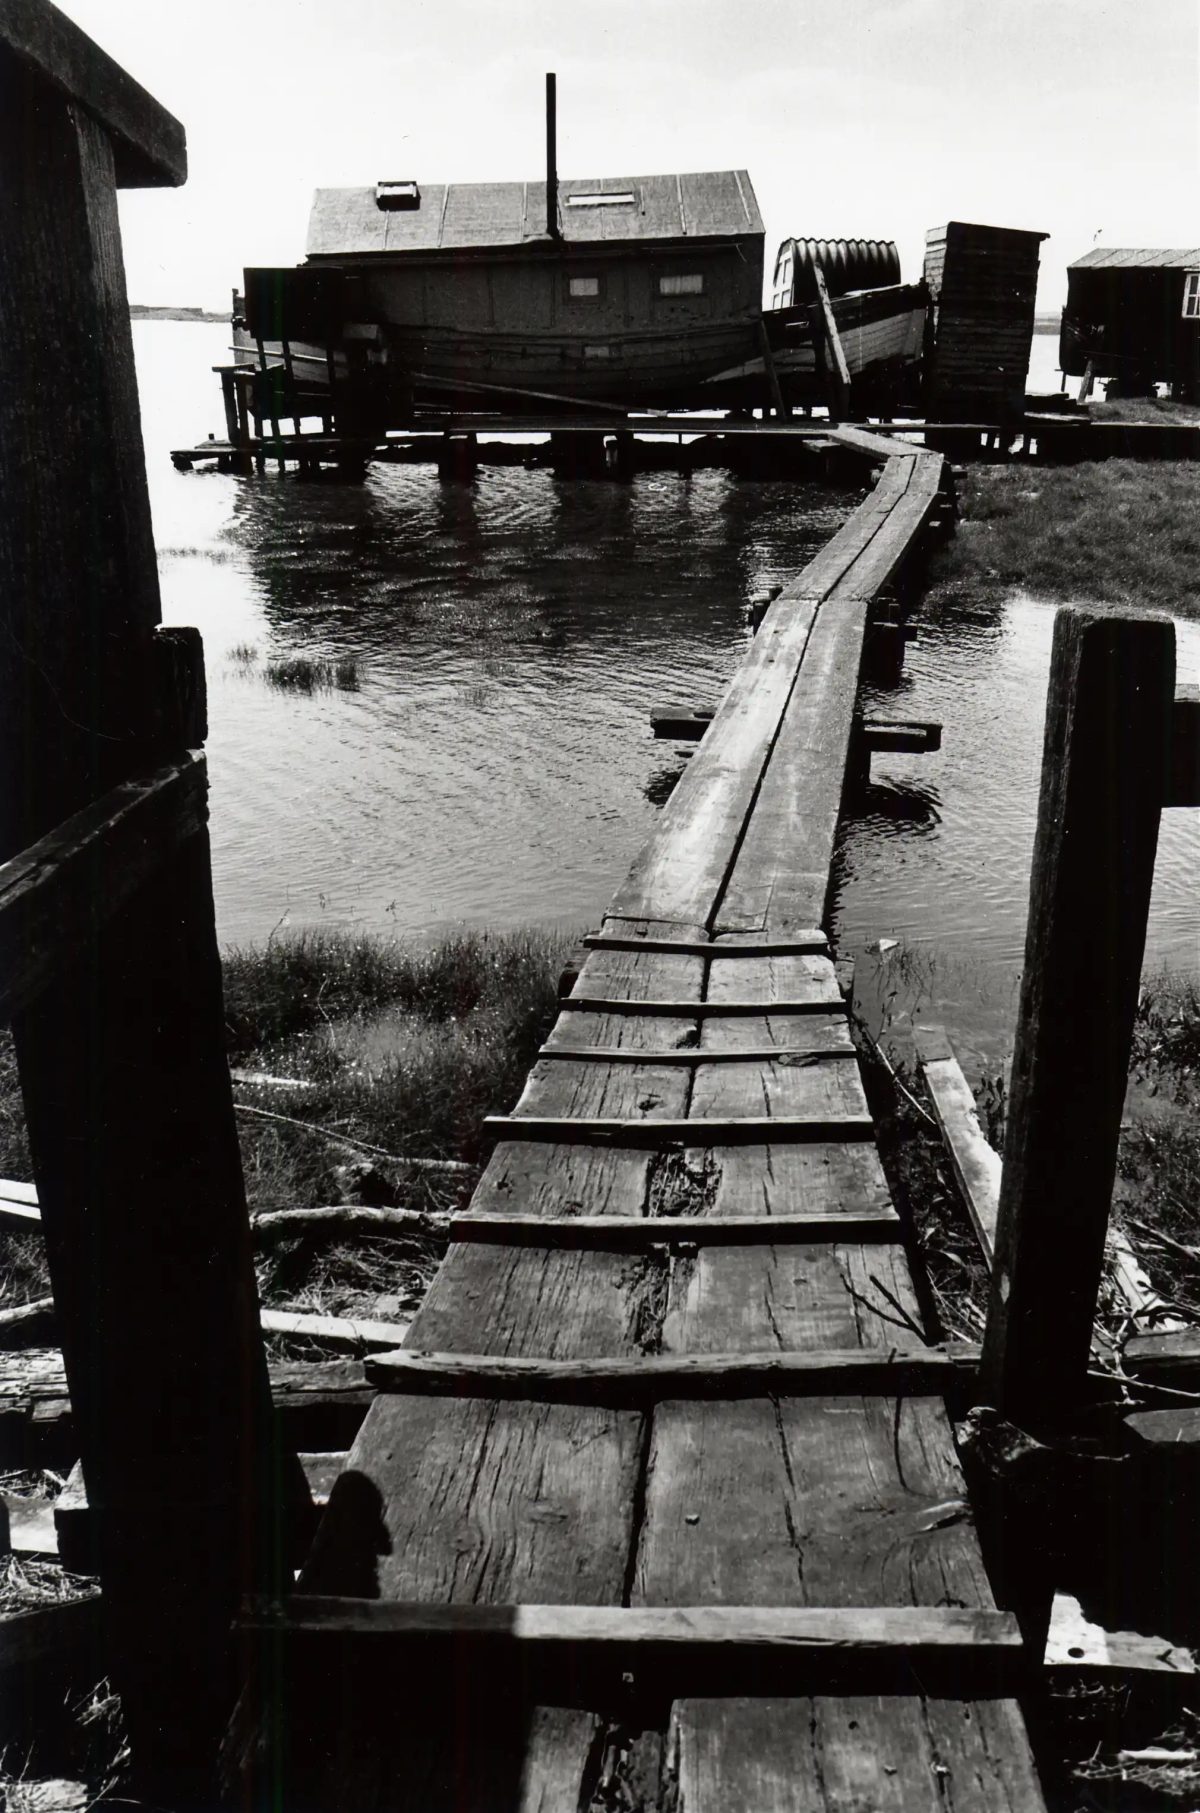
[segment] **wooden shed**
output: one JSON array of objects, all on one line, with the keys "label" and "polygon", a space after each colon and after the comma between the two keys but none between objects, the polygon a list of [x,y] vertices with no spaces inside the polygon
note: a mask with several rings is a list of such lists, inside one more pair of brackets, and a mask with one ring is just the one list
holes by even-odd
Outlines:
[{"label": "wooden shed", "polygon": [[1158,380],[1170,385],[1173,395],[1200,401],[1200,247],[1177,249],[1124,249],[1096,247],[1068,267],[1068,292],[1060,334],[1060,364],[1064,374],[1084,376],[1090,363],[1093,377],[1115,380],[1125,394],[1146,395]]},{"label": "wooden shed", "polygon": [[924,272],[932,303],[932,345],[927,363],[927,414],[935,419],[994,421],[1019,418],[1023,413],[1035,310],[1040,244],[1047,234],[953,221],[927,233]]}]

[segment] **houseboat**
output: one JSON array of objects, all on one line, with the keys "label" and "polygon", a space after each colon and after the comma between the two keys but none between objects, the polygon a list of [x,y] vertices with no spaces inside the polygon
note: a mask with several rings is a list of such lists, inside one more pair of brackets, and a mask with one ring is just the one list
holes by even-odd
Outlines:
[{"label": "houseboat", "polygon": [[761,348],[764,227],[749,176],[743,170],[639,176],[560,179],[556,170],[553,84],[548,80],[547,174],[544,181],[452,184],[383,180],[369,187],[318,190],[312,206],[305,263],[293,269],[248,269],[241,315],[235,321],[238,350],[286,353],[290,376],[308,393],[343,388],[341,401],[391,427],[407,419],[415,389],[462,408],[545,409],[548,403],[605,403],[628,407],[685,405],[706,379]]}]

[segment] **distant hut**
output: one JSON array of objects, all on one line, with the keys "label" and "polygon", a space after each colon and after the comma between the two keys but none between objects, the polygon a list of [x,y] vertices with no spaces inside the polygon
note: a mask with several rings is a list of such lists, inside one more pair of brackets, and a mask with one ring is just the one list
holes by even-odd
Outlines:
[{"label": "distant hut", "polygon": [[1120,249],[1096,247],[1068,267],[1068,295],[1060,332],[1060,366],[1067,375],[1096,377],[1114,380],[1125,394],[1147,395],[1158,380],[1169,385],[1173,395],[1200,402],[1200,249]]},{"label": "distant hut", "polygon": [[1022,416],[1034,323],[1040,244],[1048,235],[1041,232],[1007,229],[953,221],[927,233],[924,272],[933,305],[933,339],[927,367],[927,413],[934,419],[992,422],[1016,419]]}]

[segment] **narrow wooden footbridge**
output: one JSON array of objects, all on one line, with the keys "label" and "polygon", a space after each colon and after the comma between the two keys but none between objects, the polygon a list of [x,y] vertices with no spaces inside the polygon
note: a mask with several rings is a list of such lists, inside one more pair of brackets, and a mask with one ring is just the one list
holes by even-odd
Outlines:
[{"label": "narrow wooden footbridge", "polygon": [[614,899],[512,1116],[496,1117],[497,1148],[402,1350],[367,1363],[379,1388],[286,1612],[261,1619],[281,1640],[260,1704],[283,1706],[282,1719],[254,1720],[239,1764],[260,1771],[286,1807],[727,1813],[732,1809],[1035,1809],[1042,1804],[1016,1695],[1023,1661],[1016,1623],[994,1607],[943,1406],[954,1362],[923,1339],[920,1297],[874,1142],[871,1115],[822,923],[856,712],[858,679],[876,602],[922,539],[946,482],[942,458],[848,429],[844,441],[883,466],[869,499],[772,604],[698,750]]}]

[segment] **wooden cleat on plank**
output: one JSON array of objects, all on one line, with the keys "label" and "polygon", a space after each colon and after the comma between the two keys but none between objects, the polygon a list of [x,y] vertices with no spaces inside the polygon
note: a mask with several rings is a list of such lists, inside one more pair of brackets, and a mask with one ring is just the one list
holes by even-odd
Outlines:
[{"label": "wooden cleat on plank", "polygon": [[685,1000],[653,1000],[574,995],[560,999],[557,1011],[583,1013],[686,1018],[737,1017],[757,1017],[768,1019],[801,1014],[835,1014],[846,1009],[844,1001],[831,984],[829,998],[796,1000],[778,999],[765,1001]]},{"label": "wooden cleat on plank", "polygon": [[828,956],[828,937],[818,928],[799,930],[787,939],[755,938],[721,942],[686,938],[642,937],[604,932],[587,934],[581,942],[590,950],[607,950],[640,954],[699,956],[707,960],[780,958],[809,955]]},{"label": "wooden cleat on plank", "polygon": [[358,1639],[414,1652],[423,1673],[431,1663],[494,1669],[497,1690],[542,1691],[552,1681],[554,1702],[565,1705],[608,1688],[652,1694],[666,1702],[698,1694],[869,1692],[877,1693],[952,1692],[955,1696],[1012,1694],[1022,1682],[1025,1652],[1016,1619],[1008,1612],[961,1607],[879,1607],[641,1606],[436,1603],[326,1597],[299,1592],[282,1602],[250,1601],[238,1620],[241,1628],[291,1639]]},{"label": "wooden cleat on plank", "polygon": [[639,1248],[652,1245],[780,1245],[834,1242],[859,1244],[899,1240],[902,1226],[894,1208],[771,1215],[584,1215],[561,1217],[468,1212],[451,1217],[451,1240],[540,1247]]},{"label": "wooden cleat on plank", "polygon": [[679,1355],[645,1355],[634,1358],[563,1360],[405,1350],[367,1356],[363,1364],[368,1380],[384,1391],[430,1395],[636,1406],[665,1399],[728,1399],[769,1396],[937,1396],[973,1379],[980,1352],[975,1345],[956,1343],[937,1347]]},{"label": "wooden cleat on plank", "polygon": [[668,1118],[586,1118],[521,1115],[494,1115],[485,1117],[482,1130],[500,1141],[534,1141],[578,1145],[643,1147],[688,1146],[694,1147],[733,1144],[781,1144],[874,1139],[874,1123],[870,1114],[847,1113],[843,1115]]}]

